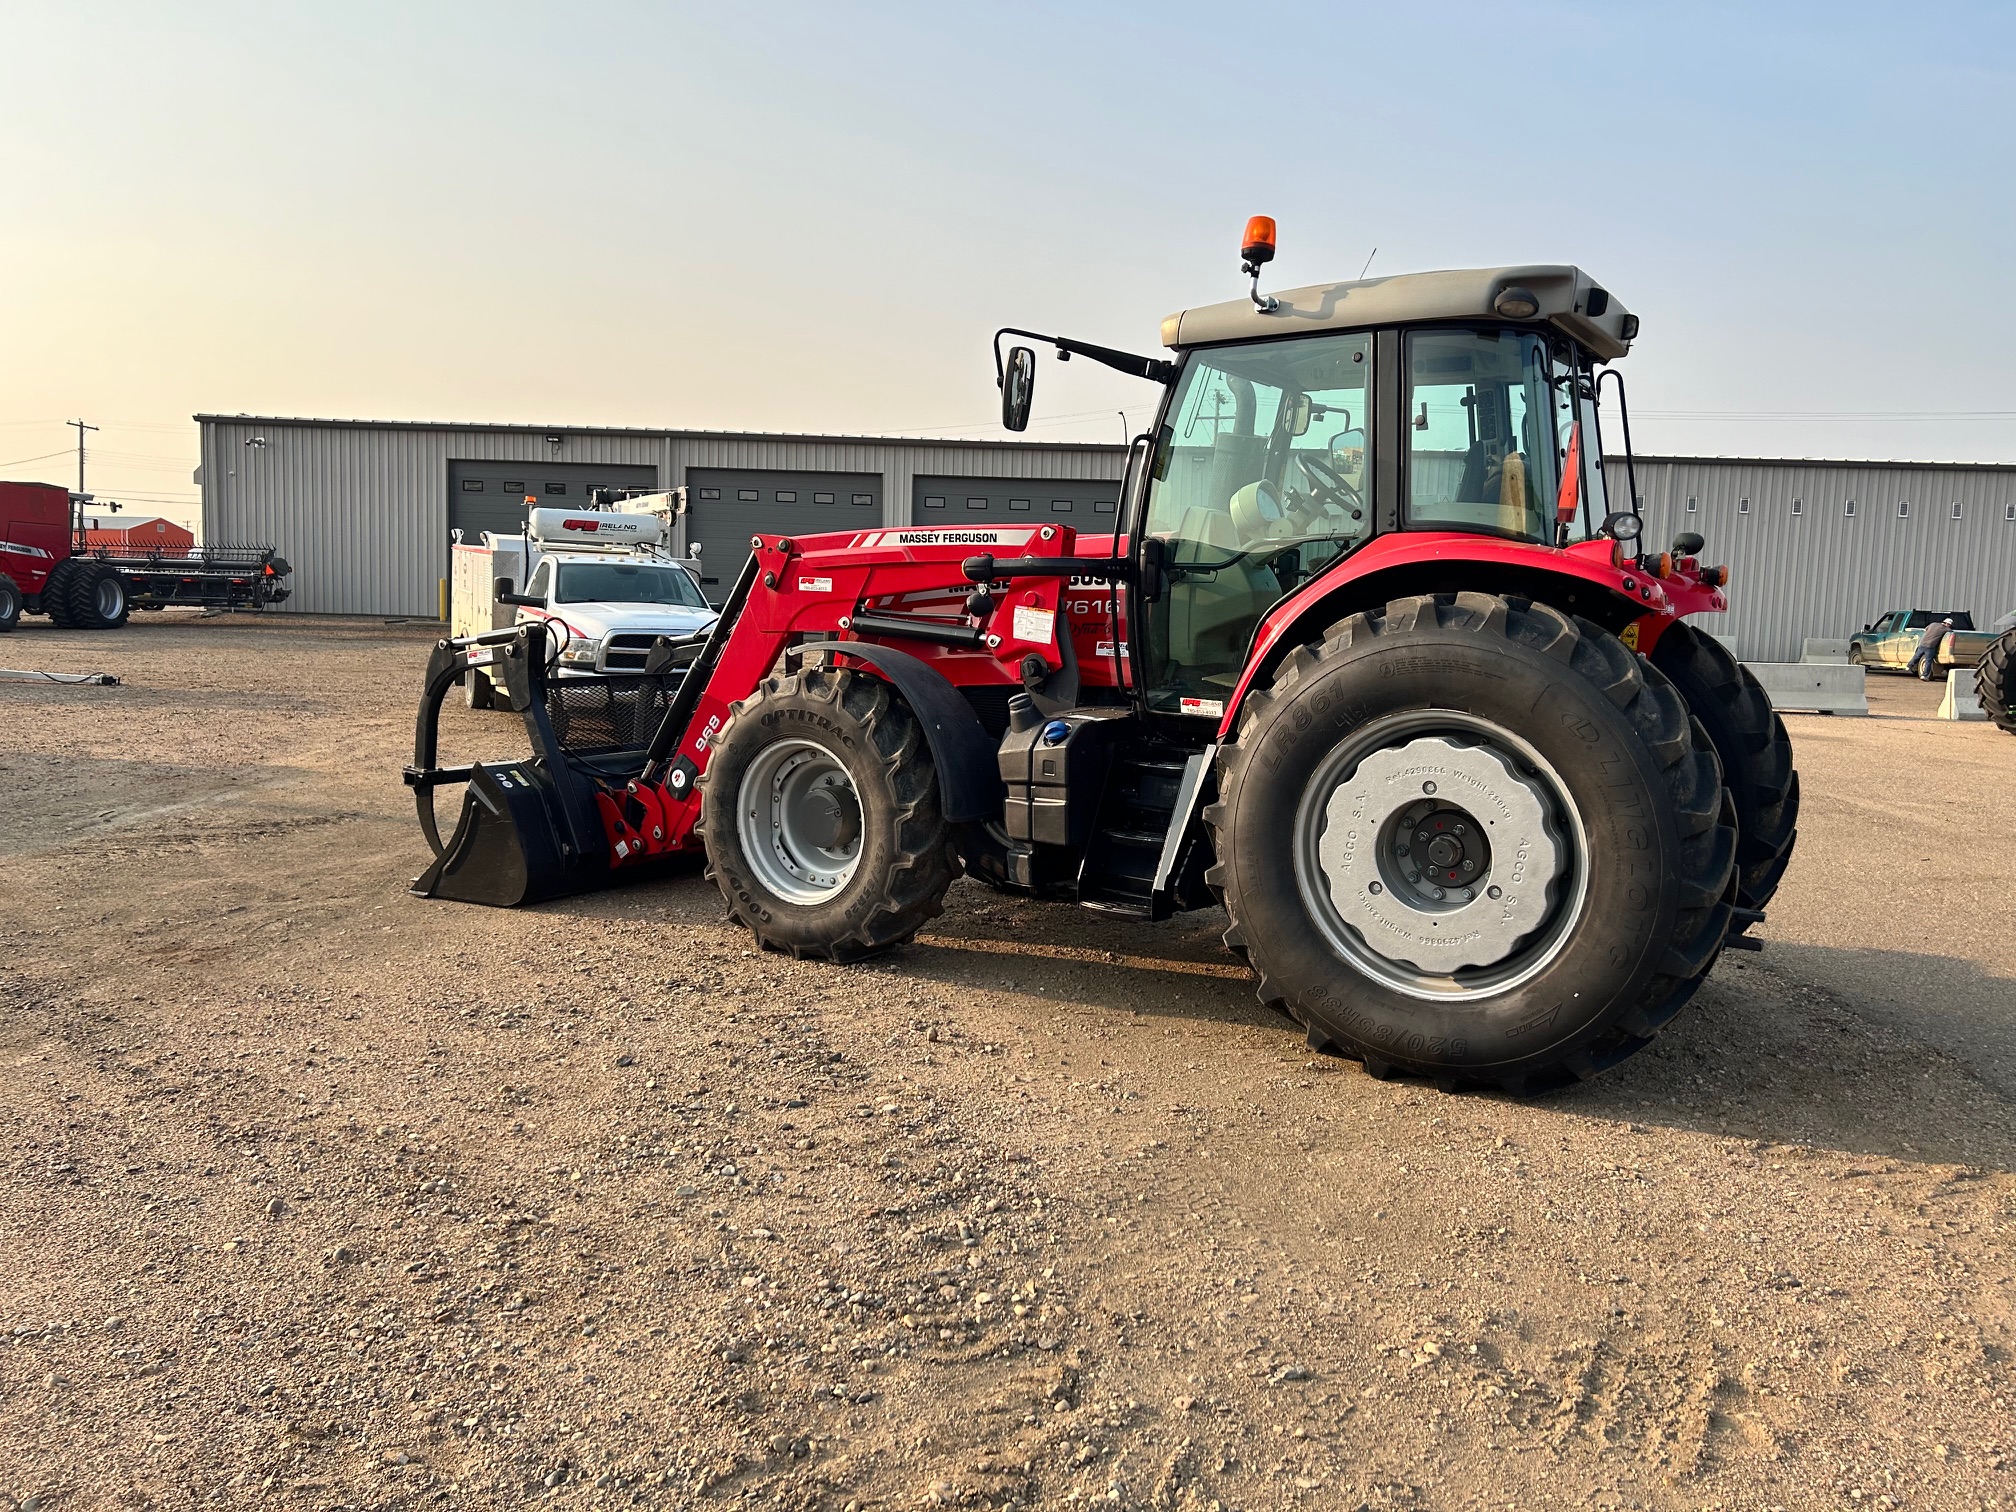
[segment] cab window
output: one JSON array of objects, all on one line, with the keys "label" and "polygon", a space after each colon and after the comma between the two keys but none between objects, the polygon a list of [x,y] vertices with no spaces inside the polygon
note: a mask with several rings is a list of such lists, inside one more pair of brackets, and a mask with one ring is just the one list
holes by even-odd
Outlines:
[{"label": "cab window", "polygon": [[1415,331],[1407,336],[1408,521],[1413,529],[1473,531],[1552,544],[1562,463],[1574,420],[1572,384],[1560,379],[1545,342],[1531,333],[1507,329]]},{"label": "cab window", "polygon": [[547,596],[550,585],[552,564],[548,561],[539,564],[524,591],[527,595],[543,599]]},{"label": "cab window", "polygon": [[1143,531],[1162,553],[1164,588],[1149,610],[1142,650],[1143,690],[1151,710],[1212,716],[1236,685],[1254,629],[1275,602],[1370,536],[1367,409],[1372,338],[1355,333],[1276,340],[1194,352],[1187,362],[1159,438]]}]

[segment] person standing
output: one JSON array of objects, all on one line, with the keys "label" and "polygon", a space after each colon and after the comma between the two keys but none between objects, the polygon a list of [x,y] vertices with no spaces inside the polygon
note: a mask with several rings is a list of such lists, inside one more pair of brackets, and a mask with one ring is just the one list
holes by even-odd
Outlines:
[{"label": "person standing", "polygon": [[1921,639],[1906,668],[1907,675],[1916,670],[1920,680],[1935,680],[1939,646],[1954,625],[1949,617],[1932,621],[1921,634]]}]

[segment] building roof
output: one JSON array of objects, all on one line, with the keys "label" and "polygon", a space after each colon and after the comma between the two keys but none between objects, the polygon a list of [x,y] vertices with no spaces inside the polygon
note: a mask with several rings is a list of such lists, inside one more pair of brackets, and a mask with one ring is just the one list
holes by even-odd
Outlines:
[{"label": "building roof", "polygon": [[[1973,462],[1871,459],[1838,459],[1656,454],[1637,453],[1635,462],[1683,465],[1719,465],[1740,466],[1937,471],[1972,471],[2016,474],[2016,462]],[[1605,451],[1605,464],[1623,462],[1623,452]]]},{"label": "building roof", "polygon": [[681,428],[627,427],[452,421],[390,421],[239,414],[198,413],[192,417],[197,423],[359,429],[475,431],[548,435],[649,437],[672,439],[934,447],[1013,448],[1123,454],[1127,448],[1115,443],[940,438],[921,436],[826,433],[777,433]]},{"label": "building roof", "polygon": [[1273,307],[1262,311],[1248,298],[1184,310],[1165,318],[1162,327],[1163,345],[1174,348],[1336,329],[1362,329],[1422,321],[1505,318],[1494,309],[1501,295],[1515,287],[1533,295],[1537,310],[1532,319],[1554,325],[1604,361],[1626,355],[1637,324],[1619,302],[1581,270],[1570,265],[1523,265],[1404,274],[1310,286],[1272,294]]}]

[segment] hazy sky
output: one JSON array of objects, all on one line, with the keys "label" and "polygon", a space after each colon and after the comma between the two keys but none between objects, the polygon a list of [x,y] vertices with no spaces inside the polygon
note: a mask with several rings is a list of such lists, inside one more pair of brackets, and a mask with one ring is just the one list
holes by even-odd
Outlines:
[{"label": "hazy sky", "polygon": [[[195,411],[719,428],[998,435],[988,336],[1009,323],[1150,351],[1166,312],[1239,295],[1237,234],[1252,212],[1281,221],[1280,287],[1379,272],[1526,261],[1581,262],[1645,320],[1629,373],[1640,450],[1760,455],[2016,460],[2016,312],[2011,300],[2015,7],[2005,5],[1391,4],[933,6],[339,3],[8,3],[0,11],[0,476],[75,482],[63,419],[96,421],[89,485],[141,509],[194,518]],[[1043,363],[1033,437],[1114,440],[1146,418],[1152,390],[1084,363]]]}]

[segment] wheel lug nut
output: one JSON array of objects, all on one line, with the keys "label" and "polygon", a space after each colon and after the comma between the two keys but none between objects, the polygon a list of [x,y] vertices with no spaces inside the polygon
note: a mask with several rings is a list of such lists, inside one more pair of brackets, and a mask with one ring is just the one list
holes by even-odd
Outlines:
[{"label": "wheel lug nut", "polygon": [[1441,887],[1437,886],[1432,889],[1432,894],[1435,899],[1439,900],[1443,900],[1446,896],[1445,890]]},{"label": "wheel lug nut", "polygon": [[1410,854],[1410,848],[1404,844],[1396,847],[1396,853],[1401,856],[1406,856]]},{"label": "wheel lug nut", "polygon": [[1466,860],[1464,863],[1464,871],[1474,871],[1477,863],[1473,860]]}]

